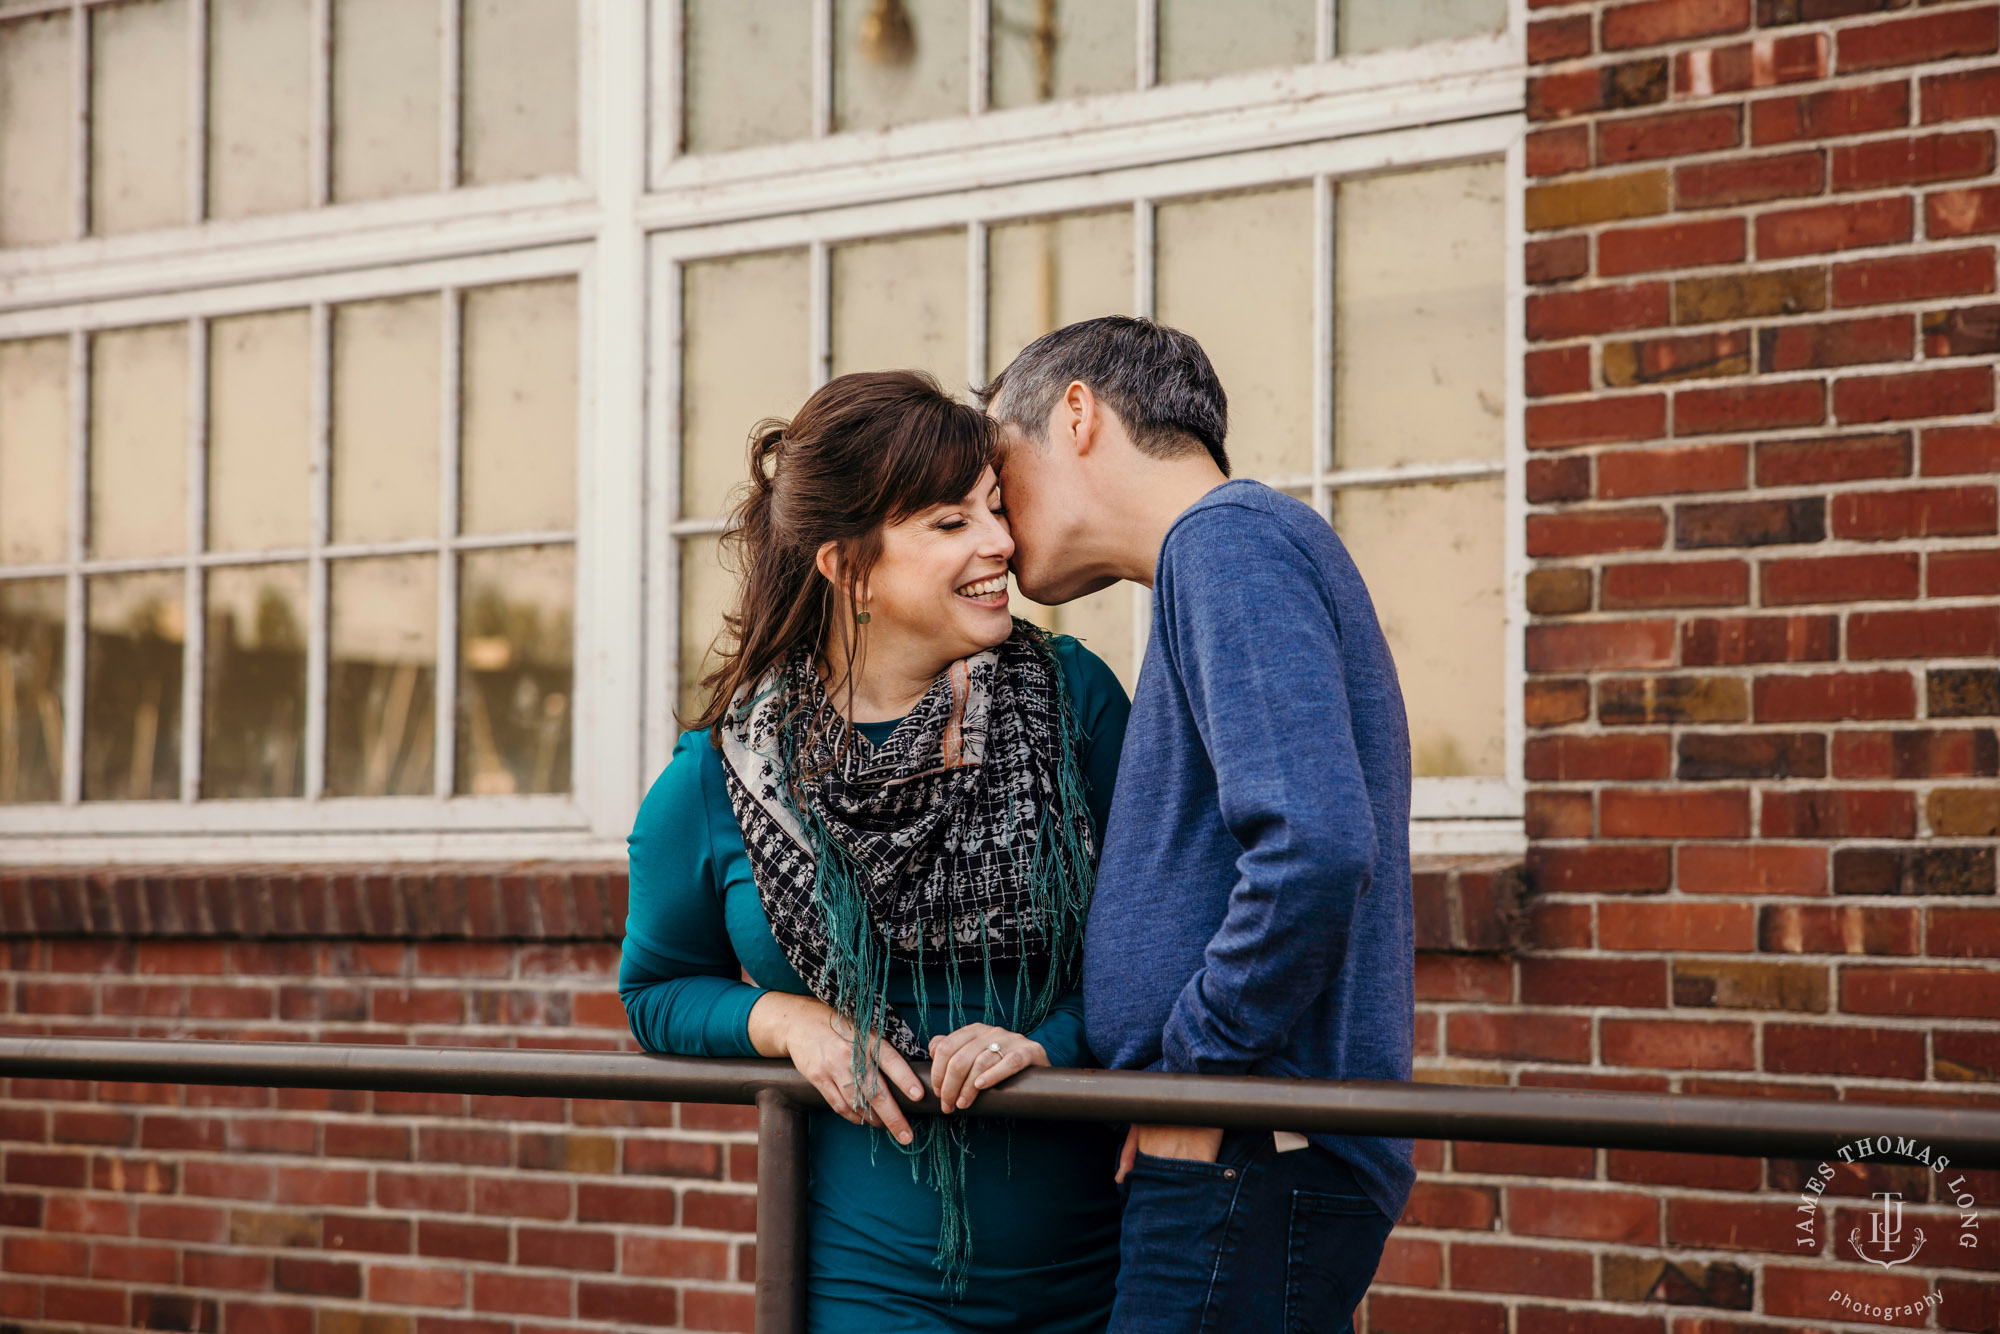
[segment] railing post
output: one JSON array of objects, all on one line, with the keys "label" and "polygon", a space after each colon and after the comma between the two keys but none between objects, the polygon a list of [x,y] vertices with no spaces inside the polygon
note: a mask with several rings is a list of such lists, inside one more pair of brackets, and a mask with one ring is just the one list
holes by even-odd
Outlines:
[{"label": "railing post", "polygon": [[758,1124],[756,1286],[756,1334],[802,1334],[805,1329],[806,1201],[806,1112],[779,1091],[766,1088],[757,1094]]}]

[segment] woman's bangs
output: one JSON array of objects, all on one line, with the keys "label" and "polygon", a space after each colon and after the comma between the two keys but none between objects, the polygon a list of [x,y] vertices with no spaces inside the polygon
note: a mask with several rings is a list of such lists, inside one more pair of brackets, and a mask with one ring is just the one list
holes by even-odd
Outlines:
[{"label": "woman's bangs", "polygon": [[959,503],[968,495],[997,456],[997,437],[992,421],[976,409],[953,402],[935,419],[906,427],[892,443],[886,483],[889,522],[899,522],[929,507]]}]

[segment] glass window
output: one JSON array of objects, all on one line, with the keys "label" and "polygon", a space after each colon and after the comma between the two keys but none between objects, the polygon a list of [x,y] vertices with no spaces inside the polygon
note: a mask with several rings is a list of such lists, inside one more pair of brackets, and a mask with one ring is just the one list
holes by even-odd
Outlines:
[{"label": "glass window", "polygon": [[[1211,0],[1158,0],[1159,81],[1165,83],[1206,78],[1222,74],[1310,62],[1315,58],[1318,0],[1236,0],[1220,5]],[[1412,0],[1388,0],[1393,3],[1415,7]]]},{"label": "glass window", "polygon": [[575,522],[576,357],[577,311],[575,282],[569,279],[477,289],[465,294],[463,309],[462,531],[469,533],[565,530]]},{"label": "glass window", "polygon": [[[813,132],[813,0],[684,0],[683,37],[684,86],[683,149],[693,153],[713,152],[806,138]],[[758,78],[744,78],[744,71],[755,69]]]},{"label": "glass window", "polygon": [[68,557],[71,441],[70,342],[66,337],[0,342],[0,565],[54,563]]},{"label": "glass window", "polygon": [[430,794],[434,790],[437,641],[439,598],[437,557],[429,555],[339,560],[329,565],[330,624],[327,677],[326,792],[333,796],[414,796]]},{"label": "glass window", "polygon": [[969,9],[961,0],[834,0],[834,128],[842,131],[877,129],[919,121],[967,115],[969,108]]},{"label": "glass window", "polygon": [[681,419],[681,515],[689,517],[721,517],[732,492],[747,480],[747,441],[755,422],[768,417],[788,418],[810,393],[809,264],[805,251],[793,250],[690,264],[683,269],[683,363]]},{"label": "glass window", "polygon": [[311,60],[314,43],[311,0],[210,0],[207,161],[208,215],[220,219],[306,208],[312,203],[309,153]]},{"label": "glass window", "polygon": [[65,583],[60,579],[0,580],[0,804],[56,801],[61,793],[66,607]]},{"label": "glass window", "polygon": [[1423,0],[1422,4],[1404,0],[1339,0],[1337,26],[1339,53],[1346,55],[1417,45],[1434,41],[1503,32],[1507,25],[1507,0]]},{"label": "glass window", "polygon": [[310,538],[311,402],[311,325],[308,311],[294,310],[218,319],[209,325],[208,496],[207,543],[210,550],[252,550],[306,546]]},{"label": "glass window", "polygon": [[72,104],[74,59],[71,14],[60,13],[0,23],[0,246],[31,245],[67,240],[72,236],[75,205]]},{"label": "glass window", "polygon": [[711,650],[723,628],[724,614],[730,610],[737,590],[736,572],[723,565],[720,538],[705,535],[682,538],[680,549],[680,637],[678,710],[686,718],[704,702],[699,681],[712,664]]},{"label": "glass window", "polygon": [[967,244],[964,232],[953,230],[848,244],[834,250],[832,260],[832,368],[835,375],[863,369],[906,368],[929,371],[951,392],[960,392],[966,384],[967,280]]},{"label": "glass window", "polygon": [[303,794],[307,677],[307,628],[309,621],[306,566],[296,563],[219,567],[208,572],[205,593],[206,630],[201,794],[211,798],[295,797]]},{"label": "glass window", "polygon": [[135,0],[89,10],[91,27],[91,205],[93,233],[109,235],[190,223],[188,152],[189,71],[187,62],[189,17],[187,0]]},{"label": "glass window", "polygon": [[435,294],[347,304],[335,309],[332,322],[332,531],[336,542],[384,541],[438,535],[443,338],[441,301]]},{"label": "glass window", "polygon": [[444,184],[440,176],[443,117],[441,68],[444,37],[438,5],[407,0],[333,0],[331,190],[334,201],[351,202],[435,190]]},{"label": "glass window", "polygon": [[460,793],[476,795],[564,792],[570,790],[570,725],[574,592],[574,553],[566,545],[469,552],[461,558],[457,780]]},{"label": "glass window", "polygon": [[83,789],[86,798],[97,800],[171,800],[180,795],[180,739],[185,629],[184,575],[165,571],[102,576],[88,579]]},{"label": "glass window", "polygon": [[108,331],[92,337],[89,554],[101,558],[154,557],[187,550],[188,412],[189,367],[186,325],[172,324]]},{"label": "glass window", "polygon": [[465,184],[482,184],[575,172],[577,159],[577,24],[575,0],[462,0],[463,133],[461,172]]},{"label": "glass window", "polygon": [[990,0],[990,104],[999,109],[1136,88],[1137,8],[1133,4],[1088,0]]}]

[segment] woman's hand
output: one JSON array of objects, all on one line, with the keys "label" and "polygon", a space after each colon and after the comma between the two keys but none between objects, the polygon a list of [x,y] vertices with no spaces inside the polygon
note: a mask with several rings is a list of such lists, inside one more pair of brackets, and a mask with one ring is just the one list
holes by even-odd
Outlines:
[{"label": "woman's hand", "polygon": [[932,1062],[931,1079],[938,1096],[941,1110],[946,1113],[971,1107],[980,1091],[993,1086],[1030,1065],[1050,1066],[1049,1059],[1041,1044],[1009,1030],[985,1024],[969,1024],[949,1034],[933,1038],[930,1043]]},{"label": "woman's hand", "polygon": [[838,1115],[857,1125],[879,1124],[889,1130],[901,1144],[911,1143],[912,1131],[889,1086],[890,1080],[913,1100],[922,1097],[921,1084],[903,1057],[888,1042],[877,1039],[871,1054],[874,1092],[865,1102],[858,1100],[853,1067],[853,1028],[829,1006],[815,998],[772,991],[759,998],[749,1014],[749,1035],[755,1049],[763,1056],[790,1059]]}]

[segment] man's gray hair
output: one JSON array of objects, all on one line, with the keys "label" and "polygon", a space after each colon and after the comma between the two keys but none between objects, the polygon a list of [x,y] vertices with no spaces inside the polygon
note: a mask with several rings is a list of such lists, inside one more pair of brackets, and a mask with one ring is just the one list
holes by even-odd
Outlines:
[{"label": "man's gray hair", "polygon": [[1197,340],[1184,332],[1137,317],[1107,316],[1075,323],[1035,339],[977,395],[994,418],[1038,443],[1045,442],[1048,419],[1071,382],[1081,382],[1120,419],[1137,448],[1149,455],[1166,459],[1204,449],[1226,476],[1230,470],[1224,443],[1227,432],[1227,399],[1217,375]]}]

